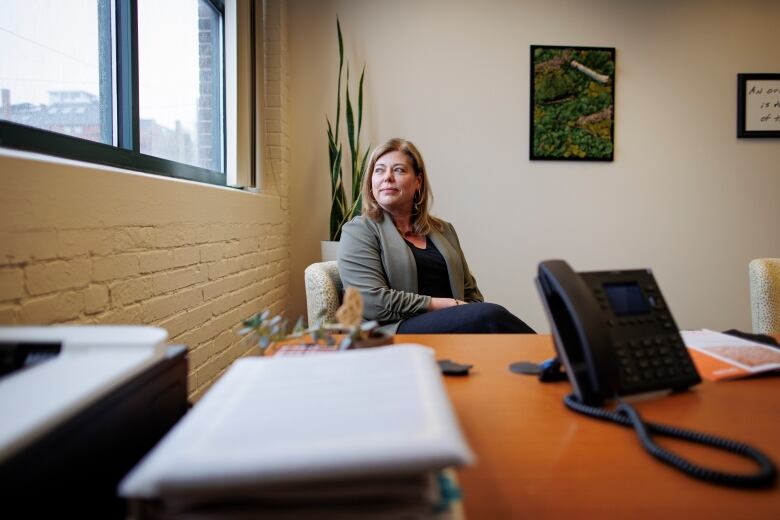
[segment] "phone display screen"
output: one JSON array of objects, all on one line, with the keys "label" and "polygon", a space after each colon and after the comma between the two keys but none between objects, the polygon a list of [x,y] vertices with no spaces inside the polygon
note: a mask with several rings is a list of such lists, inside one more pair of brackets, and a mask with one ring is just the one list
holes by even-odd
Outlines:
[{"label": "phone display screen", "polygon": [[604,284],[603,287],[612,309],[616,316],[628,316],[648,313],[651,309],[649,304],[642,291],[638,283],[631,282],[625,283],[612,283]]}]

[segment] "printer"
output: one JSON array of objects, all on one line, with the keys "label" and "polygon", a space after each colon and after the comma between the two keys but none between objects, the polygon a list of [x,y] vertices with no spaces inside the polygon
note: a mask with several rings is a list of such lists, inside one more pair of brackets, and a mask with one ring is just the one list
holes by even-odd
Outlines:
[{"label": "printer", "polygon": [[144,326],[0,326],[0,494],[3,498],[0,513],[4,518],[11,511],[19,512],[21,517],[125,518],[125,503],[117,496],[117,485],[121,479],[187,411],[187,366],[186,347],[166,344],[167,332],[160,328]]}]

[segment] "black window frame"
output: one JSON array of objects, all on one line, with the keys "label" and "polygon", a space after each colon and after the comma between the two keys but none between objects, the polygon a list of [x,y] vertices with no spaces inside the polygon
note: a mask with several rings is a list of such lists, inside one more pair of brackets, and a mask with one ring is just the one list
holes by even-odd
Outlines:
[{"label": "black window frame", "polygon": [[[97,142],[0,119],[0,147],[22,150],[152,174],[226,186],[226,153],[225,44],[225,16],[224,2],[220,0],[204,0],[218,13],[221,24],[220,36],[222,40],[220,62],[222,88],[219,93],[222,134],[220,160],[223,172],[217,171],[141,153],[139,136],[140,128],[138,89],[138,51],[137,0],[113,0],[115,4],[115,56],[116,86],[112,84],[111,67],[101,67],[100,88],[101,97],[108,92],[117,96],[116,103],[117,123],[114,127],[112,110],[104,110],[101,114],[102,127],[116,129],[116,145]],[[111,20],[111,0],[99,0],[99,38],[103,38]],[[110,58],[110,50],[101,45],[99,51],[101,61]]]}]

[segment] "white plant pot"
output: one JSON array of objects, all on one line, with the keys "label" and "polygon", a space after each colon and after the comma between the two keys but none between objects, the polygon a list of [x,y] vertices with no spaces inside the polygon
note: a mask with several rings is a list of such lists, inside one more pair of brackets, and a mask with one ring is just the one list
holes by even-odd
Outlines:
[{"label": "white plant pot", "polygon": [[338,246],[339,248],[339,241],[321,241],[321,257],[322,261],[333,261],[337,260]]}]

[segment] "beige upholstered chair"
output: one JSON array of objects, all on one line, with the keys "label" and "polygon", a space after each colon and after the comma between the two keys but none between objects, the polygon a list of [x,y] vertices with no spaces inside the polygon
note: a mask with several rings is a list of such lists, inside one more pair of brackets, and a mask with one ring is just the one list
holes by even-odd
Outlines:
[{"label": "beige upholstered chair", "polygon": [[771,334],[780,334],[780,259],[776,258],[753,259],[749,265],[752,324],[754,333]]},{"label": "beige upholstered chair", "polygon": [[336,261],[328,261],[310,264],[306,269],[304,273],[307,304],[308,324],[314,326],[322,322],[329,323],[335,323],[337,310],[340,305],[343,287],[338,270]]}]

